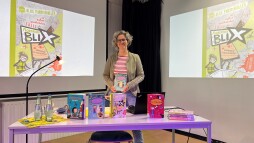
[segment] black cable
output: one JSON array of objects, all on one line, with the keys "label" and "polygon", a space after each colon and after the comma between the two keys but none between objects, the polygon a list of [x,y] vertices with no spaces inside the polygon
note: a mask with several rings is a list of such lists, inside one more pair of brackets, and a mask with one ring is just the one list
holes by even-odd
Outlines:
[{"label": "black cable", "polygon": [[191,129],[190,127],[187,140],[187,143],[189,142],[189,136]]},{"label": "black cable", "polygon": [[[187,143],[189,142],[189,136],[191,129],[190,127],[189,132],[187,140]],[[204,133],[205,133],[207,139],[207,134],[204,128],[203,129]]]}]

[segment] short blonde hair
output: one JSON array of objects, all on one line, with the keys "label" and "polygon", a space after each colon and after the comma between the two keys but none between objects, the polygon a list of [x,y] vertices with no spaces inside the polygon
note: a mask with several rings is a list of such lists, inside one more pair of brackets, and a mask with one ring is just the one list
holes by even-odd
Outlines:
[{"label": "short blonde hair", "polygon": [[113,34],[112,45],[114,48],[118,49],[117,44],[117,40],[119,39],[117,39],[119,35],[124,35],[128,43],[127,47],[129,47],[132,43],[133,37],[129,32],[122,30],[118,31],[117,31]]}]

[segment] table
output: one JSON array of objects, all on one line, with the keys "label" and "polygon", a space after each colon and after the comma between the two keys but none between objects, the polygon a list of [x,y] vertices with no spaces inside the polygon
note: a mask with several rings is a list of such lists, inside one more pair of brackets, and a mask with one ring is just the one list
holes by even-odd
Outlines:
[{"label": "table", "polygon": [[[138,115],[127,114],[127,118],[115,118],[93,119],[89,119],[79,120],[71,119],[64,122],[39,127],[35,128],[28,128],[18,122],[13,123],[9,127],[9,143],[14,143],[14,134],[35,134],[63,132],[78,132],[97,131],[101,131],[124,130],[148,130],[169,129],[173,129],[173,135],[172,142],[174,143],[174,129],[199,128],[207,128],[207,143],[211,143],[211,126],[212,122],[206,119],[199,116],[195,116],[195,121],[183,121],[169,120],[166,118],[149,118],[146,114],[142,114]],[[30,117],[34,114],[32,113],[28,115]]]}]

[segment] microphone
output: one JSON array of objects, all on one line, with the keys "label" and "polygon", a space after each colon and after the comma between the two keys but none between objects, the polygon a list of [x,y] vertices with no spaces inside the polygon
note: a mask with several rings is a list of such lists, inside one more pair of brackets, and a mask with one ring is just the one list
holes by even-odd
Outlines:
[{"label": "microphone", "polygon": [[[30,80],[34,74],[38,72],[38,71],[51,64],[55,62],[56,61],[60,61],[62,59],[60,57],[56,55],[56,56],[55,60],[54,60],[51,62],[41,67],[31,74],[27,81],[26,88],[26,117],[28,114],[28,95],[29,97],[28,92],[28,87]],[[28,134],[26,134],[26,143],[28,142]]]},{"label": "microphone", "polygon": [[38,72],[38,71],[51,64],[55,62],[55,61],[59,61],[62,59],[60,57],[56,55],[56,58],[54,60],[47,64],[41,67],[31,74],[27,81],[26,88],[26,117],[28,114],[28,95],[29,97],[28,93],[28,89],[30,80],[34,74]]},{"label": "microphone", "polygon": [[61,60],[59,56],[56,55],[56,59],[55,62],[56,60],[59,61]]}]

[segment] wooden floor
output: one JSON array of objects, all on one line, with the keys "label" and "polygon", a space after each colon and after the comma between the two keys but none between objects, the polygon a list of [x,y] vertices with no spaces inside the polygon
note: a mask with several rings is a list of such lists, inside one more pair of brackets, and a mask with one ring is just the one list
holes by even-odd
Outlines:
[{"label": "wooden floor", "polygon": [[[172,141],[172,133],[167,131],[161,130],[145,130],[141,132],[143,132],[144,140],[145,143],[171,143]],[[88,133],[84,133],[76,135],[66,137],[49,141],[42,142],[45,143],[87,143],[88,139],[89,139],[92,132],[86,132]],[[175,143],[187,143],[187,141],[188,137],[182,135],[176,134],[175,139]],[[206,143],[205,141],[201,141],[190,137],[188,143]],[[128,131],[128,132],[132,134],[131,131]]]}]

